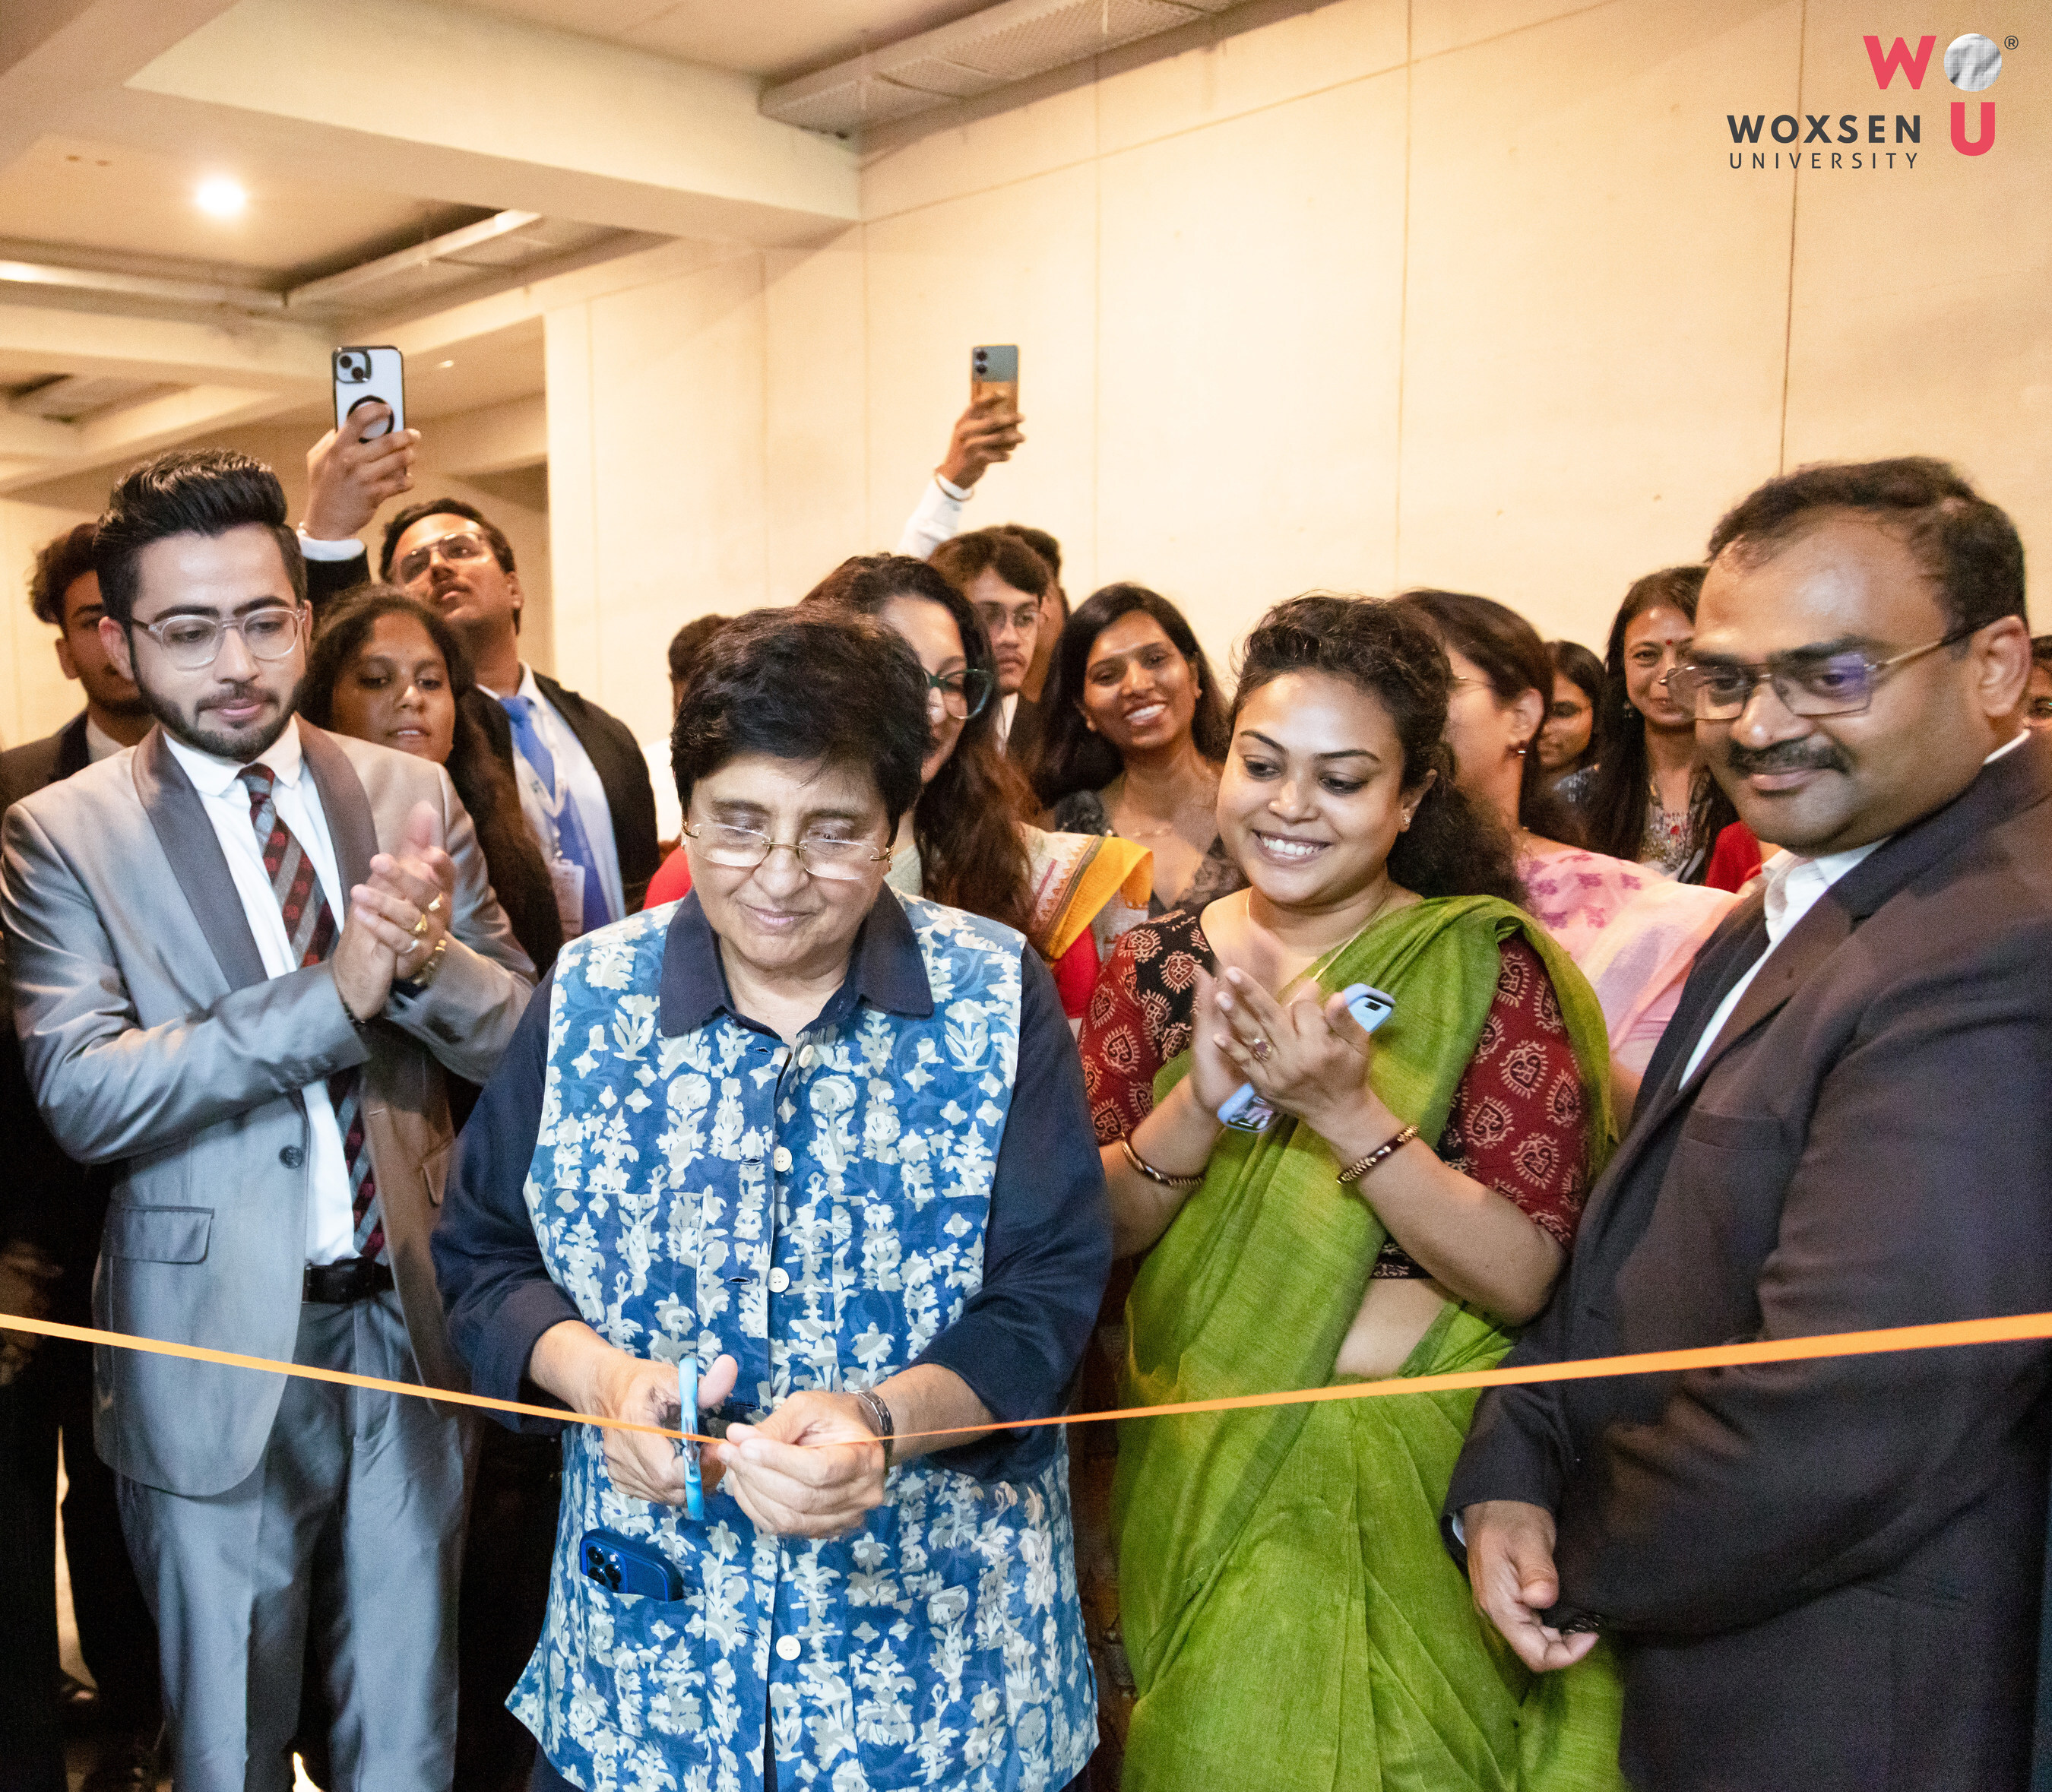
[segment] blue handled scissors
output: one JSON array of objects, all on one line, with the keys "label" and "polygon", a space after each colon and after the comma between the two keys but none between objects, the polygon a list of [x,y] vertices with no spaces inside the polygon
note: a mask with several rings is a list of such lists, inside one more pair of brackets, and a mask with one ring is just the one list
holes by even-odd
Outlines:
[{"label": "blue handled scissors", "polygon": [[[679,1449],[684,1463],[686,1481],[686,1509],[691,1519],[702,1520],[706,1516],[700,1465],[701,1445],[694,1439],[679,1440]],[[698,1366],[695,1355],[687,1353],[677,1362],[678,1387],[680,1409],[679,1429],[689,1430],[699,1428],[699,1418],[697,1395]]]}]

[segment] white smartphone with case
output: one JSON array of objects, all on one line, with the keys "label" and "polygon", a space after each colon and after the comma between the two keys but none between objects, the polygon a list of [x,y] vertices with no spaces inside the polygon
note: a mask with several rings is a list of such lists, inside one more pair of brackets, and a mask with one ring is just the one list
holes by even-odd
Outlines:
[{"label": "white smartphone with case", "polygon": [[350,415],[366,404],[382,403],[390,408],[390,419],[365,439],[374,439],[405,428],[403,364],[401,351],[390,346],[354,346],[335,348],[331,357],[336,428],[339,433],[347,425]]}]

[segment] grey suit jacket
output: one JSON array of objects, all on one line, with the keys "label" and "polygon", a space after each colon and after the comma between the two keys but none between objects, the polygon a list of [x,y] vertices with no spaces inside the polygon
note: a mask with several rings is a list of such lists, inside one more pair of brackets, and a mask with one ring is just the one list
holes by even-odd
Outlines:
[{"label": "grey suit jacket", "polygon": [[[441,1067],[481,1082],[511,1037],[534,977],[491,890],[471,822],[441,767],[300,722],[305,761],[319,792],[344,887],[366,880],[372,854],[395,849],[410,810],[424,800],[439,810],[458,878],[449,950],[426,991],[397,996],[366,1035],[352,1025],[325,964],[268,979],[212,824],[162,734],[13,805],[0,829],[0,892],[17,1027],[39,1112],[64,1149],[79,1161],[119,1165],[94,1287],[96,1321],[104,1328],[271,1358],[292,1358],[300,1305],[311,1157],[303,1086],[352,1065],[364,1068],[363,1109],[393,1268],[421,1379],[436,1387],[465,1385],[447,1340],[428,1245],[452,1141]],[[258,1464],[284,1386],[280,1376],[119,1349],[97,1352],[96,1442],[119,1473],[182,1495],[206,1496],[236,1485]]]}]

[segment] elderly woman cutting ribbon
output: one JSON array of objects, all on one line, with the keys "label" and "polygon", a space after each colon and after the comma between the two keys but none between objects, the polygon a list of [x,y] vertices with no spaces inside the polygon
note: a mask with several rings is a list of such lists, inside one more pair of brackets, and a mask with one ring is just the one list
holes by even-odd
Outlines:
[{"label": "elderly woman cutting ribbon", "polygon": [[[1110,1234],[1079,1067],[1049,973],[1016,931],[882,887],[892,837],[929,748],[925,677],[905,645],[877,621],[813,607],[742,617],[715,639],[676,728],[675,756],[694,893],[566,946],[468,1128],[435,1252],[455,1335],[481,1391],[511,1395],[527,1379],[578,1411],[675,1426],[682,1356],[697,1359],[699,1401],[732,1422],[704,1452],[704,1520],[687,1516],[687,1465],[661,1437],[577,1427],[564,1438],[564,1493],[546,1632],[510,1704],[542,1744],[535,1785],[580,1788],[979,1786],[1058,1790],[1081,1772],[1095,1743],[1095,1705],[1073,1574],[1065,1457],[1058,1427],[968,1437],[965,1430],[1058,1411],[1104,1285]],[[654,1567],[658,1597],[586,1575],[580,1545],[595,1530]]]}]

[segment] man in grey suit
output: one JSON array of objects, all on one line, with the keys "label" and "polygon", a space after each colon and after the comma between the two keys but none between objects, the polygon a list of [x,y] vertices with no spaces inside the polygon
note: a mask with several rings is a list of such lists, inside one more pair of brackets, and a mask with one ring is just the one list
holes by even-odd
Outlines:
[{"label": "man in grey suit", "polygon": [[[439,766],[312,728],[292,714],[305,657],[304,569],[276,478],[242,456],[165,456],[117,486],[96,538],[109,656],[135,679],[160,725],[138,745],[14,804],[0,831],[0,890],[18,1031],[37,1105],[61,1145],[80,1162],[118,1165],[94,1289],[97,1323],[141,1335],[445,1387],[463,1385],[444,1335],[427,1242],[451,1141],[442,1071],[487,1078],[531,993],[532,973],[491,892],[471,824]],[[467,1426],[430,1402],[111,1348],[97,1354],[96,1445],[119,1477],[123,1524],[158,1622],[175,1779],[182,1792],[284,1792],[308,1644],[325,1677],[337,1786],[446,1792],[454,1726],[453,1599],[462,1528]]]}]

